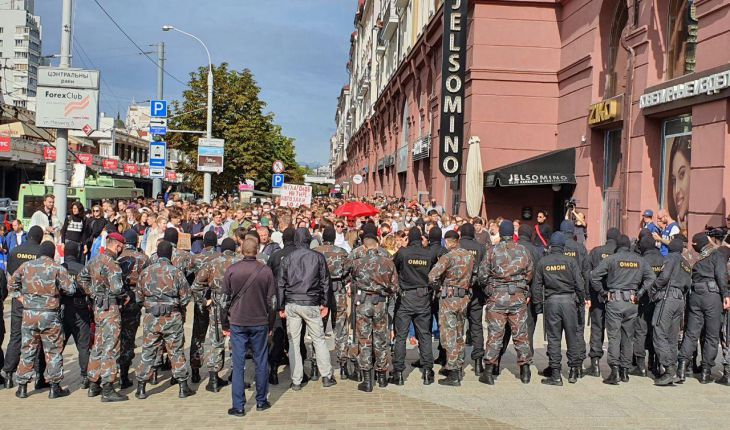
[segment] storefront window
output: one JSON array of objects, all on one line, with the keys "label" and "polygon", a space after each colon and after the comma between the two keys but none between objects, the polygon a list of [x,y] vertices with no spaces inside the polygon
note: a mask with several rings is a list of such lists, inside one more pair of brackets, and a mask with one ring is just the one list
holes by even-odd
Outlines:
[{"label": "storefront window", "polygon": [[626,80],[626,70],[628,58],[628,53],[621,46],[621,38],[628,21],[628,9],[625,0],[618,0],[616,10],[612,21],[609,42],[607,73],[605,86],[604,99],[612,97],[625,92]]},{"label": "storefront window", "polygon": [[691,167],[691,133],[692,127],[691,116],[687,115],[665,121],[663,125],[663,134],[662,157],[661,206],[668,211],[671,217],[680,224],[681,230],[686,230],[689,201]]},{"label": "storefront window", "polygon": [[695,53],[698,25],[694,0],[672,0],[669,9],[668,59],[667,78],[672,79],[695,71]]},{"label": "storefront window", "polygon": [[621,229],[621,195],[620,188],[621,184],[620,177],[621,149],[622,129],[615,129],[605,132],[604,151],[604,182],[603,187],[604,205],[603,216],[604,214],[603,227],[603,231],[601,237],[605,236],[605,232],[610,228],[616,228]]}]

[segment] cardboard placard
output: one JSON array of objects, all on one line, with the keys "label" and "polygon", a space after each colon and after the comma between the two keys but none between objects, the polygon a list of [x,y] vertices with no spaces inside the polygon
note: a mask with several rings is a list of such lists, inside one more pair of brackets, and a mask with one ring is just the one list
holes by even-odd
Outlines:
[{"label": "cardboard placard", "polygon": [[187,250],[187,251],[191,250],[191,234],[185,233],[179,233],[178,236],[178,243],[177,248],[181,250]]},{"label": "cardboard placard", "polygon": [[301,206],[310,206],[312,198],[312,187],[307,185],[285,184],[281,187],[281,197],[279,205],[285,207],[297,208]]}]

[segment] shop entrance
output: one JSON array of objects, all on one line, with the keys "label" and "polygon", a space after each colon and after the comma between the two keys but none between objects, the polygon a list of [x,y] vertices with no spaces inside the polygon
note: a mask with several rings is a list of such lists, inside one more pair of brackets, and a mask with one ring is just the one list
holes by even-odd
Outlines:
[{"label": "shop entrance", "polygon": [[604,145],[604,167],[603,190],[603,215],[601,237],[605,237],[607,229],[616,228],[622,231],[621,218],[621,184],[620,165],[622,156],[621,149],[621,144],[622,128],[607,131],[605,134]]}]

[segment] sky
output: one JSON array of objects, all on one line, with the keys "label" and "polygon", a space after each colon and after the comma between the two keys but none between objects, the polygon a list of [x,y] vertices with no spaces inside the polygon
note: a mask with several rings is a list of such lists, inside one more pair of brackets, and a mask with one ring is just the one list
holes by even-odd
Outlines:
[{"label": "sky", "polygon": [[[357,0],[97,0],[143,50],[154,51],[150,56],[156,60],[156,47],[150,46],[163,40],[166,50],[166,70],[184,83],[188,81],[190,72],[207,63],[205,52],[198,42],[180,33],[161,31],[162,25],[169,24],[195,35],[203,40],[210,50],[213,63],[228,62],[233,69],[250,68],[262,90],[261,95],[286,135],[296,140],[298,162],[326,164],[329,156],[329,139],[335,130],[334,118],[337,96],[348,78],[346,69],[349,47],[349,36],[352,31]],[[74,21],[73,67],[100,69],[102,78],[100,110],[109,116],[124,115],[132,99],[138,102],[155,98],[157,70],[114,25],[93,0],[75,0]],[[41,17],[43,55],[59,54],[60,50],[61,0],[35,0],[35,13]],[[165,75],[164,95],[167,100],[179,99],[185,86]]]}]

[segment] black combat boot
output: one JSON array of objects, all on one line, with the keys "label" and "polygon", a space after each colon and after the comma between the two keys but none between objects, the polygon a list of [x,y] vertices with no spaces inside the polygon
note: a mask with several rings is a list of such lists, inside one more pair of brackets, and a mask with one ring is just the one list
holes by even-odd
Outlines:
[{"label": "black combat boot", "polygon": [[221,388],[221,387],[218,382],[219,378],[217,374],[217,372],[209,372],[209,378],[208,383],[205,387],[206,391],[213,392],[219,392]]},{"label": "black combat boot", "polygon": [[549,366],[544,369],[538,371],[538,374],[546,377],[550,377],[553,370],[553,369]]},{"label": "black combat boot", "polygon": [[679,360],[678,362],[676,378],[677,376],[677,383],[682,384],[686,379],[686,375],[687,361],[685,360]]},{"label": "black combat boot", "polygon": [[314,381],[318,381],[321,376],[320,371],[319,373],[318,367],[316,362],[312,362],[311,373],[310,379]]},{"label": "black combat boot", "polygon": [[394,371],[392,374],[390,379],[390,383],[396,385],[396,386],[400,386],[404,385],[403,371]]},{"label": "black combat boot", "polygon": [[141,381],[137,381],[137,388],[135,393],[135,397],[140,400],[148,399],[147,398],[148,396],[146,392],[146,382]]},{"label": "black combat boot", "polygon": [[700,384],[707,384],[713,382],[711,374],[711,368],[703,366],[699,379]]},{"label": "black combat boot", "polygon": [[6,384],[6,380],[4,376],[0,373],[0,389],[4,388],[5,384]]},{"label": "black combat boot", "polygon": [[363,378],[362,382],[358,386],[358,390],[365,392],[373,392],[373,369],[366,371],[361,371]]},{"label": "black combat boot", "polygon": [[183,381],[179,381],[179,392],[178,397],[181,398],[185,398],[191,396],[195,394],[195,391],[191,389],[188,385],[188,381],[186,380],[181,380]]},{"label": "black combat boot", "polygon": [[100,385],[99,382],[90,382],[89,385],[88,391],[87,393],[88,397],[95,397],[103,393]]},{"label": "black combat boot", "polygon": [[523,384],[529,384],[531,379],[531,372],[529,364],[524,364],[520,366],[520,379]]},{"label": "black combat boot", "polygon": [[81,388],[84,389],[88,389],[90,385],[89,381],[88,376],[84,375],[82,377],[81,384]]},{"label": "black combat boot", "polygon": [[494,366],[492,365],[487,364],[485,367],[484,372],[483,371],[481,376],[480,374],[479,381],[482,383],[489,385],[494,385]]},{"label": "black combat boot", "polygon": [[268,380],[269,384],[273,385],[277,385],[279,384],[278,371],[278,366],[275,366],[271,365]]},{"label": "black combat boot", "polygon": [[600,377],[601,376],[600,369],[600,358],[596,357],[592,357],[591,360],[591,366],[584,372],[590,376],[596,377]]},{"label": "black combat boot", "polygon": [[69,395],[70,393],[69,389],[65,388],[61,388],[60,383],[51,383],[49,393],[48,395],[49,399],[53,399],[61,397],[65,397]]},{"label": "black combat boot", "polygon": [[121,389],[125,389],[133,386],[132,382],[129,378],[129,366],[127,365],[123,365],[125,366],[120,366],[120,387]]},{"label": "black combat boot", "polygon": [[460,379],[460,370],[447,370],[447,374],[445,379],[438,380],[438,385],[453,386],[461,386]]},{"label": "black combat boot", "polygon": [[10,389],[14,387],[14,372],[6,372],[5,375],[5,379],[4,386],[6,389]]},{"label": "black combat boot", "polygon": [[620,367],[619,372],[620,381],[625,383],[628,382],[629,382],[629,369],[624,367]]},{"label": "black combat boot", "polygon": [[153,385],[157,385],[159,381],[158,380],[158,370],[156,367],[153,371],[150,382]]},{"label": "black combat boot", "polygon": [[579,367],[570,367],[569,371],[569,375],[568,382],[572,384],[576,383],[580,376],[580,374]]},{"label": "black combat boot", "polygon": [[114,389],[113,384],[109,383],[102,384],[101,402],[116,402],[129,400],[127,396],[121,394]]},{"label": "black combat boot", "polygon": [[340,366],[340,378],[341,380],[345,380],[349,379],[349,374],[348,369],[346,363],[341,363]]},{"label": "black combat boot", "polygon": [[670,366],[666,371],[659,376],[653,383],[657,386],[674,386],[674,380],[677,370],[675,366]]},{"label": "black combat boot", "polygon": [[619,366],[610,366],[611,370],[611,372],[608,378],[604,379],[603,382],[605,384],[614,385],[618,385],[620,380],[619,371]]},{"label": "black combat boot", "polygon": [[388,383],[387,372],[376,372],[377,376],[377,381],[379,388],[383,388],[387,387]]},{"label": "black combat boot", "polygon": [[483,360],[481,358],[477,358],[474,363],[474,372],[476,376],[480,376],[484,370]]},{"label": "black combat boot", "polygon": [[191,382],[194,383],[198,383],[201,381],[200,370],[201,369],[195,368],[191,368]]},{"label": "black combat boot", "polygon": [[725,365],[723,369],[723,376],[716,380],[715,382],[722,385],[729,386],[730,386],[730,365]]},{"label": "black combat boot", "polygon": [[445,366],[442,366],[440,370],[439,368],[438,374],[442,376],[447,376],[449,371],[448,370]]},{"label": "black combat boot", "polygon": [[636,365],[632,370],[630,373],[632,375],[642,377],[646,377],[647,375],[647,367],[646,367],[644,359],[637,357],[636,358]]},{"label": "black combat boot", "polygon": [[35,390],[39,390],[43,389],[51,387],[50,386],[50,385],[45,379],[42,374],[38,374],[36,379],[35,386]]},{"label": "black combat boot", "polygon": [[[548,377],[541,379],[541,383],[546,385],[561,386],[563,385],[562,377],[560,369],[552,369]],[[571,375],[572,373],[574,368],[571,368]]]},{"label": "black combat boot", "polygon": [[22,383],[24,384],[18,384],[18,387],[16,393],[15,392],[16,397],[23,399],[28,397],[27,388],[27,383]]},{"label": "black combat boot", "polygon": [[435,374],[434,374],[433,370],[429,369],[425,369],[424,368],[422,377],[423,379],[423,385],[430,385],[434,383]]}]

